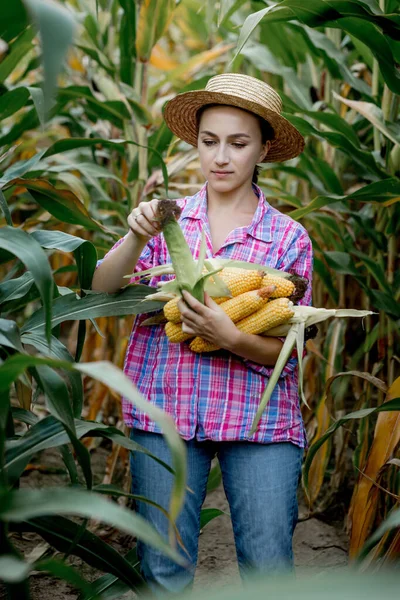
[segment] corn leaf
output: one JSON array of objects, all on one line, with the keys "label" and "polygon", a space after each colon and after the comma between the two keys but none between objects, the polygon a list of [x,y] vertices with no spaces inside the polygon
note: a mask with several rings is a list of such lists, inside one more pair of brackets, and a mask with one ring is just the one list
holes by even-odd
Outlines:
[{"label": "corn leaf", "polygon": [[273,372],[269,378],[268,383],[264,391],[254,419],[249,434],[250,435],[255,433],[259,422],[264,411],[271,397],[273,391],[284,368],[295,346],[298,333],[299,325],[298,323],[294,323],[291,327],[287,335],[274,368]]},{"label": "corn leaf", "polygon": [[[65,321],[88,319],[94,319],[103,316],[117,316],[133,314],[140,314],[142,310],[141,300],[153,291],[148,286],[142,285],[130,286],[122,291],[115,294],[99,293],[88,293],[84,298],[77,298],[75,293],[65,295],[56,299],[53,304],[53,314],[51,322],[51,328]],[[23,333],[41,330],[44,325],[44,311],[40,309],[31,316],[22,328]],[[146,305],[146,312],[150,312],[162,309],[164,304],[163,302],[152,302]]]},{"label": "corn leaf", "polygon": [[[144,583],[139,571],[135,566],[135,561],[131,561],[129,555],[135,553],[135,549],[124,556],[96,535],[86,530],[82,533],[78,524],[65,517],[56,515],[35,518],[22,523],[23,531],[32,531],[38,534],[60,552],[69,552],[72,544],[80,534],[72,553],[94,568],[109,573],[108,578],[117,578],[124,582],[126,590],[131,589],[135,590]],[[94,584],[88,597],[92,597],[97,588]]]},{"label": "corn leaf", "polygon": [[44,84],[44,89],[45,109],[47,114],[53,104],[53,94],[57,84],[57,77],[62,67],[69,47],[72,42],[75,28],[75,22],[71,12],[62,6],[48,0],[25,0],[28,9],[32,15],[38,27],[41,39],[43,63],[45,77]]},{"label": "corn leaf", "polygon": [[23,262],[32,275],[41,297],[43,304],[43,319],[42,324],[46,331],[46,336],[50,344],[51,330],[52,304],[54,282],[49,263],[46,255],[37,241],[23,231],[9,226],[4,226],[0,231],[0,247],[5,249],[13,254]]},{"label": "corn leaf", "polygon": [[29,489],[12,491],[3,495],[0,510],[0,516],[4,522],[20,522],[37,517],[57,515],[74,515],[86,518],[93,518],[137,537],[147,544],[160,551],[179,564],[186,564],[181,556],[167,544],[157,531],[140,515],[107,500],[95,493],[74,488],[69,489],[53,487],[51,489],[35,490]]}]

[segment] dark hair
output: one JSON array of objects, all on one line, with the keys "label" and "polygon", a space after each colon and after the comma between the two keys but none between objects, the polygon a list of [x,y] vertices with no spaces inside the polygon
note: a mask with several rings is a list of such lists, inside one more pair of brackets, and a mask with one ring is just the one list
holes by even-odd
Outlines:
[{"label": "dark hair", "polygon": [[[241,109],[256,117],[257,117],[260,127],[262,143],[264,145],[268,141],[273,140],[275,134],[273,129],[269,122],[264,119],[260,116],[252,112],[245,109]],[[218,106],[232,106],[228,105],[219,104],[215,103],[216,104],[208,104],[203,106],[197,111],[196,115],[197,125],[197,129],[199,129],[200,120],[203,113],[206,109]],[[260,170],[260,167],[256,165],[253,174],[252,179],[252,183],[257,184]]]}]

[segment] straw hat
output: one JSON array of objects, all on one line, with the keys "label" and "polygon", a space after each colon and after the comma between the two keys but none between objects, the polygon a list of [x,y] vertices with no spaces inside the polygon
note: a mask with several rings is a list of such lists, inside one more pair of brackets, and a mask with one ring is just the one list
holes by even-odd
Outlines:
[{"label": "straw hat", "polygon": [[179,94],[165,105],[164,112],[164,119],[170,130],[177,136],[193,146],[197,146],[198,131],[196,115],[199,109],[209,104],[217,104],[233,106],[252,112],[266,120],[273,127],[274,135],[269,152],[263,162],[280,162],[293,158],[301,153],[304,147],[304,140],[301,134],[290,122],[280,115],[282,108],[282,101],[277,92],[268,84],[250,76],[236,73],[228,73],[215,76],[208,81],[205,90],[190,91],[185,93]]}]

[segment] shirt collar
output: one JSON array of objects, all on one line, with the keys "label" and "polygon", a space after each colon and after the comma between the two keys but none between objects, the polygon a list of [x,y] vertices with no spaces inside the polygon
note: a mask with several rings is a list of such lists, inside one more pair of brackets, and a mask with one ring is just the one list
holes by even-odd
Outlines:
[{"label": "shirt collar", "polygon": [[[253,219],[247,230],[240,228],[246,234],[250,235],[254,238],[266,242],[272,242],[271,231],[271,218],[272,214],[271,207],[267,201],[263,192],[257,185],[253,184],[253,188],[259,200],[257,208],[254,214]],[[188,198],[188,200],[182,211],[181,219],[187,218],[207,221],[207,182],[194,196]]]}]

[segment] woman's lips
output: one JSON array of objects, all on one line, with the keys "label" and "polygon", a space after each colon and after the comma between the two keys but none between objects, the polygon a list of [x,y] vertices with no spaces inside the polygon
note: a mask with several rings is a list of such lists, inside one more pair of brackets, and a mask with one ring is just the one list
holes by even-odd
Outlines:
[{"label": "woman's lips", "polygon": [[220,171],[212,171],[212,172],[215,176],[219,178],[223,178],[231,174],[232,174],[232,172]]}]

